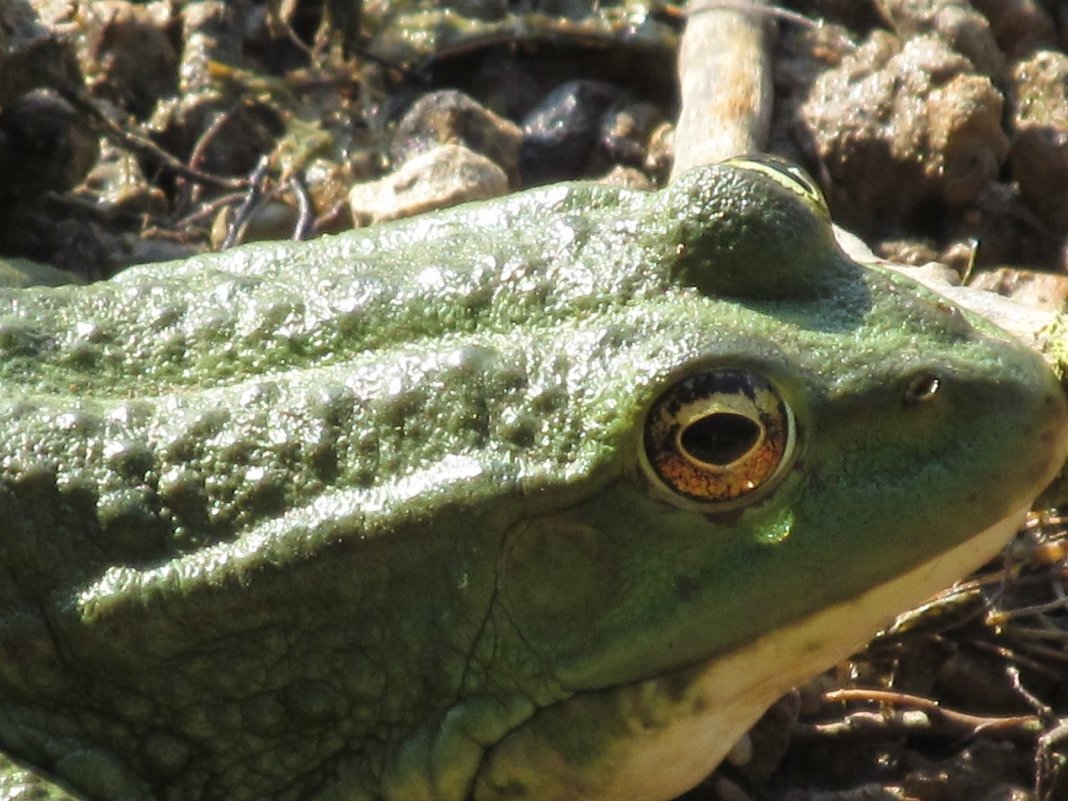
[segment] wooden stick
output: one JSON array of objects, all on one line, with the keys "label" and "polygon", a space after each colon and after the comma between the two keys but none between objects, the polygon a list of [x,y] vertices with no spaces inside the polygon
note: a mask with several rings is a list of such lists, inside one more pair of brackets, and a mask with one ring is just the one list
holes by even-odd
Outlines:
[{"label": "wooden stick", "polygon": [[713,163],[737,155],[765,150],[772,110],[772,82],[770,49],[772,45],[772,33],[765,4],[754,0],[726,3],[697,3],[689,8],[687,25],[681,42],[678,62],[681,108],[675,135],[675,155],[672,177],[694,166]]}]

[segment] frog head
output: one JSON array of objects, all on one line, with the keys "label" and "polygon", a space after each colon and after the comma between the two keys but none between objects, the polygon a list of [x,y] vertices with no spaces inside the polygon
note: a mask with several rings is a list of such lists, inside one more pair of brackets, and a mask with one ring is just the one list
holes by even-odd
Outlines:
[{"label": "frog head", "polygon": [[656,235],[676,244],[675,289],[657,303],[656,323],[641,323],[640,344],[608,372],[621,377],[599,402],[612,429],[613,467],[587,497],[518,524],[508,538],[498,585],[500,609],[570,695],[542,710],[493,749],[478,785],[487,798],[510,798],[508,788],[523,787],[538,798],[665,799],[697,783],[776,696],[857,648],[895,615],[984,563],[1011,537],[1033,498],[1062,466],[1068,445],[1064,394],[1041,359],[991,325],[895,273],[853,262],[837,247],[820,193],[798,169],[777,162],[740,160],[688,173],[662,195]]}]

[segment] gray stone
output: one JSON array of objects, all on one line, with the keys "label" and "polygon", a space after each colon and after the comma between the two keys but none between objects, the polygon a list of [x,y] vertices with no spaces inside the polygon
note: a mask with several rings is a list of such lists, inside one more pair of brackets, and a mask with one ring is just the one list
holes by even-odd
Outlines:
[{"label": "gray stone", "polygon": [[361,225],[406,217],[429,210],[444,208],[470,200],[485,199],[506,194],[509,188],[508,178],[497,164],[463,146],[448,144],[414,157],[394,172],[378,180],[354,185],[349,191],[349,204],[356,224]]}]

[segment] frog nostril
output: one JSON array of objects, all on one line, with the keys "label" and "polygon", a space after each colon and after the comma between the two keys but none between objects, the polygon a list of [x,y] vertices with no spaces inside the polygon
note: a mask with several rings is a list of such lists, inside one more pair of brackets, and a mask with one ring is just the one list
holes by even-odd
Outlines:
[{"label": "frog nostril", "polygon": [[906,386],[903,397],[903,404],[906,408],[926,403],[934,399],[941,389],[941,380],[938,375],[931,372],[923,371],[912,377]]}]

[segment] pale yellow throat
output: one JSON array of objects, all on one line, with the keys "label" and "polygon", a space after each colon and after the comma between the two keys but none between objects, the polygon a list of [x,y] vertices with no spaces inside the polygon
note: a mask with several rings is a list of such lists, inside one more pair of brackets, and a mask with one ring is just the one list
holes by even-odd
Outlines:
[{"label": "pale yellow throat", "polygon": [[1019,528],[1030,506],[1015,512],[940,556],[847,602],[822,611],[699,669],[684,697],[677,702],[679,718],[647,738],[635,737],[627,757],[621,761],[617,784],[600,797],[607,801],[624,797],[634,801],[657,801],[672,798],[697,784],[715,768],[738,739],[780,695],[858,650],[877,632],[890,623],[894,616],[917,604],[981,566],[995,556]]},{"label": "pale yellow throat", "polygon": [[[829,608],[756,640],[739,651],[657,678],[621,687],[596,701],[580,696],[564,702],[553,711],[581,726],[595,705],[598,712],[611,711],[604,719],[611,733],[579,766],[552,750],[524,740],[521,748],[527,764],[539,778],[538,801],[667,801],[695,786],[719,764],[730,749],[774,701],[786,691],[855,652],[900,613],[930,597],[991,559],[1015,533],[1028,510],[1024,507],[947,552],[847,602]],[[474,796],[480,799],[498,798],[484,786]],[[507,751],[510,744],[507,738],[497,749]]]}]

